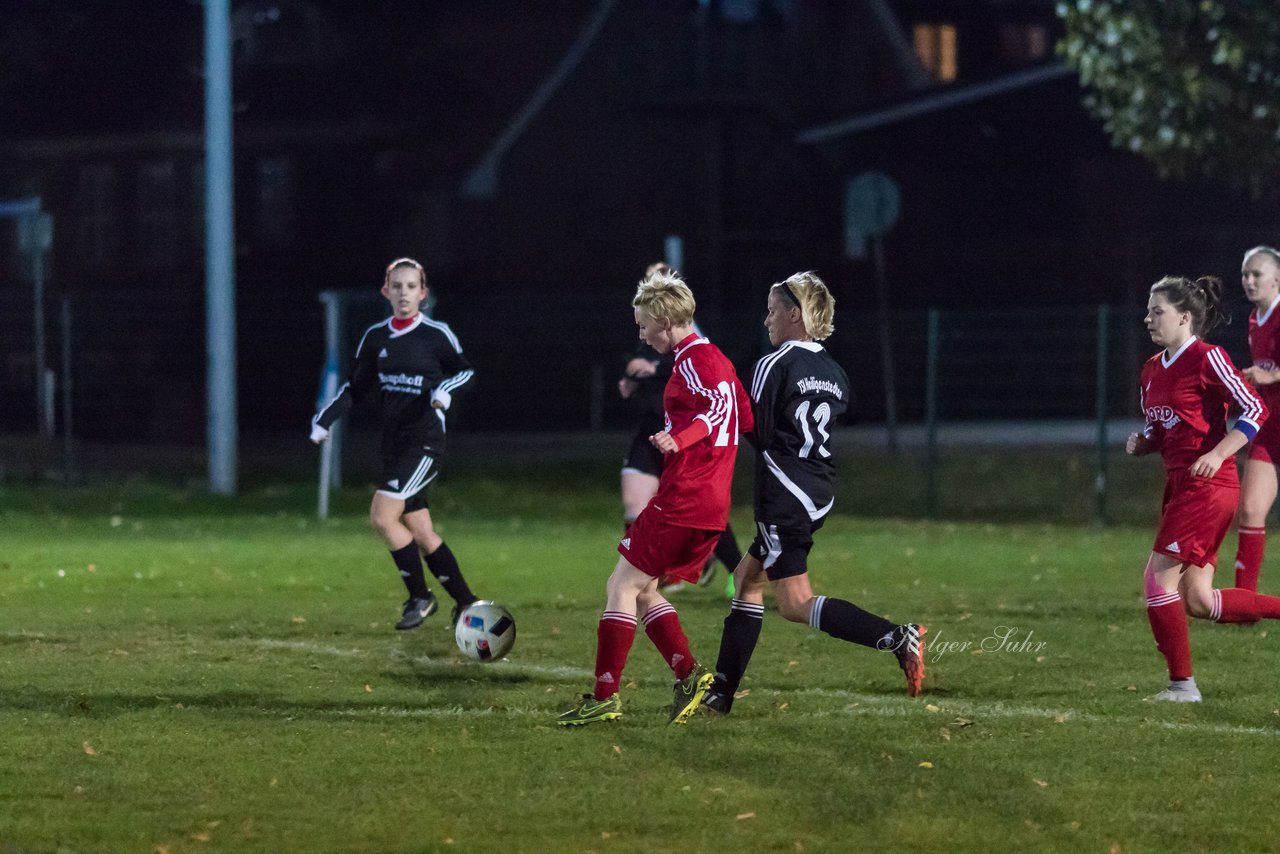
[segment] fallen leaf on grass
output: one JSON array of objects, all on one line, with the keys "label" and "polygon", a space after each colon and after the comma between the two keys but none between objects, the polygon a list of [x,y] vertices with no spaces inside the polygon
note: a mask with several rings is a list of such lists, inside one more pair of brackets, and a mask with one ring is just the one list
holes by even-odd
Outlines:
[{"label": "fallen leaf on grass", "polygon": [[612,748],[613,754],[620,755],[622,751],[619,745],[614,744]]},{"label": "fallen leaf on grass", "polygon": [[1043,789],[1049,786],[1048,782],[1040,779],[1034,779],[1033,777],[1033,782],[1038,786]]},{"label": "fallen leaf on grass", "polygon": [[87,740],[83,744],[83,752],[88,755],[92,756],[97,754],[97,752]]},{"label": "fallen leaf on grass", "polygon": [[122,649],[116,648],[110,649],[110,654],[117,656],[128,656],[131,654],[127,651]]},{"label": "fallen leaf on grass", "polygon": [[1057,723],[1065,723],[1069,718],[1069,714],[1060,712],[1054,715],[1054,721]]},{"label": "fallen leaf on grass", "polygon": [[788,669],[789,668],[797,666],[799,664],[798,660],[790,660],[787,664]]},{"label": "fallen leaf on grass", "polygon": [[364,691],[367,693],[372,693],[373,690],[371,686],[372,685],[366,684],[364,686]]},{"label": "fallen leaf on grass", "polygon": [[747,812],[736,815],[735,820],[742,820],[754,818],[756,814],[755,812]]},{"label": "fallen leaf on grass", "polygon": [[946,741],[951,741],[951,734],[950,730],[943,726],[940,731],[942,738]]},{"label": "fallen leaf on grass", "polygon": [[955,727],[962,728],[974,725],[973,720],[962,717],[956,717],[951,723],[950,725]]},{"label": "fallen leaf on grass", "polygon": [[605,831],[601,831],[601,839],[608,839],[612,836],[611,832]]},{"label": "fallen leaf on grass", "polygon": [[291,622],[295,624],[301,624],[306,622],[306,618],[302,616],[291,616]]},{"label": "fallen leaf on grass", "polygon": [[918,763],[918,767],[928,769],[934,768],[933,763],[929,761],[923,761]]},{"label": "fallen leaf on grass", "polygon": [[927,711],[936,713],[936,712],[940,711],[940,707],[929,702],[925,707]]},{"label": "fallen leaf on grass", "polygon": [[211,838],[208,833],[201,832],[191,834],[191,838],[196,841],[204,843],[210,842]]},{"label": "fallen leaf on grass", "polygon": [[744,689],[734,693],[734,699],[740,699],[745,697],[750,694],[750,689]]}]

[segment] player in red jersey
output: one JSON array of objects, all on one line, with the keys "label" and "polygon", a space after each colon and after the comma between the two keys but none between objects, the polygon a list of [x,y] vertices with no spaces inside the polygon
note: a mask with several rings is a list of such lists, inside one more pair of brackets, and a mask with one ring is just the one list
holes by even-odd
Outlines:
[{"label": "player in red jersey", "polygon": [[693,332],[694,297],[677,273],[659,271],[644,278],[632,302],[640,339],[661,354],[674,353],[673,373],[664,390],[665,428],[650,438],[665,458],[657,491],[618,545],[620,557],[607,583],[607,606],[599,622],[594,691],[583,695],[578,705],[558,717],[559,725],[570,726],[615,719],[622,715],[618,687],[640,614],[647,634],[676,676],[670,722],[683,724],[698,708],[714,676],[694,659],[675,610],[658,590],[659,578],[696,581],[727,523],[730,506],[730,490],[740,433],[752,429],[750,402],[728,359],[707,339]]},{"label": "player in red jersey", "polygon": [[[1255,621],[1261,618],[1280,619],[1280,598],[1261,595],[1243,588],[1214,589],[1212,582],[1219,548],[1236,510],[1240,491],[1233,455],[1255,438],[1268,416],[1267,406],[1250,387],[1223,349],[1201,339],[1221,318],[1221,280],[1208,276],[1193,281],[1178,277],[1164,277],[1151,288],[1145,323],[1153,342],[1164,349],[1145,363],[1141,375],[1140,398],[1146,422],[1143,432],[1129,435],[1125,450],[1136,457],[1157,450],[1165,463],[1166,477],[1160,524],[1144,575],[1147,612],[1157,646],[1167,662],[1170,686],[1149,699],[1162,701],[1199,702],[1202,698],[1192,675],[1187,615],[1226,623]],[[1228,431],[1227,418],[1232,411],[1238,416]]]},{"label": "player in red jersey", "polygon": [[[1280,307],[1280,252],[1268,246],[1258,246],[1245,253],[1242,263],[1241,279],[1245,296],[1253,306],[1248,322],[1248,337],[1252,364],[1241,372],[1257,390],[1272,412],[1280,410]],[[1241,475],[1241,491],[1237,520],[1238,544],[1235,562],[1235,586],[1256,591],[1265,547],[1265,524],[1267,515],[1277,496],[1277,475],[1275,466],[1280,463],[1280,418],[1273,418],[1264,424],[1250,447]]]}]

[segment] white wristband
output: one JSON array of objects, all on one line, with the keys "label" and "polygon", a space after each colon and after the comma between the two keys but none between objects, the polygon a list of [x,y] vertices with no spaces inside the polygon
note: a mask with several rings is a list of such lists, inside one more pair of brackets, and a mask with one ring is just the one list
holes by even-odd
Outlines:
[{"label": "white wristband", "polygon": [[329,430],[318,425],[313,425],[310,436],[311,441],[314,443],[319,444],[325,441],[329,435]]}]

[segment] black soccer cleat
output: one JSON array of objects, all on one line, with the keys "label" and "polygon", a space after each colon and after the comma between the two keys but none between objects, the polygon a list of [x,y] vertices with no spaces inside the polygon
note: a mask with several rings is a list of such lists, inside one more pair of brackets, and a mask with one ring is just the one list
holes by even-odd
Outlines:
[{"label": "black soccer cleat", "polygon": [[410,630],[418,627],[430,616],[435,613],[438,608],[438,603],[434,596],[428,591],[428,596],[424,598],[411,598],[405,601],[401,619],[395,625],[395,630]]}]

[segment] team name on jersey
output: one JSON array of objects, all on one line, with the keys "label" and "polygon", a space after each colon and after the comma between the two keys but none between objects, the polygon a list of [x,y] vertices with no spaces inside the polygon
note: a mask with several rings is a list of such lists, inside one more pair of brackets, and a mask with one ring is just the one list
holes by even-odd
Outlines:
[{"label": "team name on jersey", "polygon": [[1148,423],[1159,423],[1166,429],[1171,429],[1179,423],[1179,418],[1174,411],[1172,407],[1166,406],[1153,406],[1146,408],[1145,415]]},{"label": "team name on jersey", "polygon": [[818,392],[825,392],[830,394],[839,400],[843,400],[844,393],[839,385],[828,380],[823,380],[812,377],[796,380],[796,385],[801,393]]},{"label": "team name on jersey", "polygon": [[421,394],[424,379],[423,375],[410,375],[402,373],[394,375],[379,373],[379,379],[384,388],[388,390],[416,394]]}]

